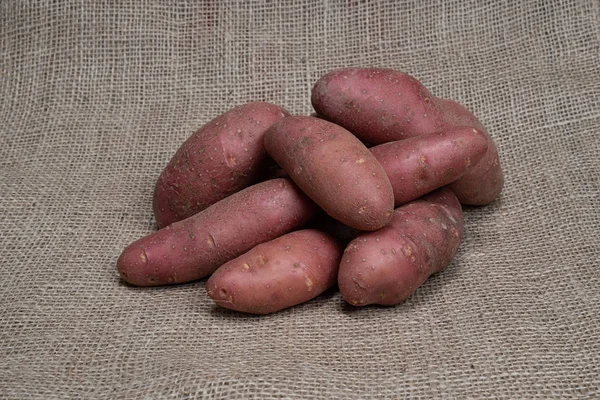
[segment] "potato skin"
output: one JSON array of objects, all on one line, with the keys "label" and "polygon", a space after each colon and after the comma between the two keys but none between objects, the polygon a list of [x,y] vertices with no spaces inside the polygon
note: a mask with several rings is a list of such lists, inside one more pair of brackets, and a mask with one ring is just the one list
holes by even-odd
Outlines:
[{"label": "potato skin", "polygon": [[349,226],[368,231],[379,229],[389,223],[393,209],[393,193],[391,185],[382,167],[369,151],[358,139],[345,129],[328,121],[308,116],[294,116],[285,118],[272,126],[265,135],[265,147],[270,156],[282,167],[304,192],[331,216]]},{"label": "potato skin", "polygon": [[258,245],[246,253],[222,265],[208,280],[206,285],[207,293],[218,305],[229,309],[256,314],[269,314],[311,300],[335,284],[339,265],[343,249],[332,237],[320,231],[312,229],[306,229],[289,233],[271,241]]},{"label": "potato skin", "polygon": [[474,128],[453,128],[437,133],[381,144],[369,149],[383,167],[392,185],[396,207],[418,198],[436,189],[456,181],[478,163],[486,153],[488,145],[486,135]]},{"label": "potato skin", "polygon": [[504,185],[504,179],[496,144],[492,139],[479,120],[467,109],[458,103],[451,100],[438,98],[436,101],[442,110],[446,123],[450,126],[470,126],[479,130],[484,133],[488,141],[488,147],[486,152],[482,159],[462,177],[458,180],[449,185],[461,203],[472,205],[486,205],[492,202],[499,197]]},{"label": "potato skin", "polygon": [[313,106],[319,115],[346,128],[366,143],[379,144],[440,132],[457,127],[472,127],[482,132],[488,140],[488,150],[479,163],[451,186],[461,203],[472,205],[486,205],[498,198],[502,190],[504,181],[496,145],[484,127],[470,111],[453,101],[435,97],[414,77],[396,70],[376,68],[345,68],[333,71],[320,78],[313,87],[311,99]]},{"label": "potato skin", "polygon": [[449,265],[461,242],[464,226],[464,220],[460,204],[454,194],[447,186],[430,194],[396,209],[391,224],[378,231],[365,233],[354,240],[346,247],[340,266],[338,277],[338,284],[342,295],[347,302],[356,306],[362,306],[370,304],[391,305],[398,304],[407,299],[432,274],[442,270]]},{"label": "potato skin", "polygon": [[123,279],[132,284],[142,286],[151,286],[189,282],[209,275],[225,262],[244,253],[259,243],[268,241],[299,227],[305,223],[316,213],[317,207],[310,199],[303,194],[290,179],[281,178],[267,181],[249,187],[222,200],[193,216],[170,225],[130,244],[122,253],[117,262],[117,267]]},{"label": "potato skin", "polygon": [[189,217],[233,193],[254,183],[261,171],[261,165],[266,157],[263,142],[264,133],[275,122],[290,114],[278,105],[262,102],[253,102],[232,109],[210,121],[188,138],[177,151],[159,177],[155,186],[153,202],[154,214],[159,228]]},{"label": "potato skin", "polygon": [[443,127],[441,111],[434,101],[434,96],[414,77],[396,70],[377,68],[344,68],[329,72],[318,80],[313,87],[311,97],[312,106],[320,116],[347,129],[363,141],[374,145],[404,139],[438,131]]}]

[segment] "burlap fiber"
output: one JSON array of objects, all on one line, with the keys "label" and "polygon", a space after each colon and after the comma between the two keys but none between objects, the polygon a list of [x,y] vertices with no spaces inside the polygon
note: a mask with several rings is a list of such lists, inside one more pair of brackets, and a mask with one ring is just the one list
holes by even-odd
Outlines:
[{"label": "burlap fiber", "polygon": [[[18,399],[291,398],[355,399],[440,398],[567,399],[600,397],[600,144],[600,2],[593,1],[317,1],[162,2],[158,1],[1,1],[0,6],[0,245],[2,256],[0,283],[0,398]],[[217,309],[204,292],[205,281],[165,288],[139,289],[121,283],[114,265],[126,244],[156,229],[150,205],[154,182],[179,145],[198,127],[229,108],[255,99],[278,103],[296,115],[311,113],[310,88],[322,74],[341,66],[376,66],[400,69],[420,78],[434,94],[462,102],[482,120],[499,146],[506,179],[502,198],[485,208],[466,208],[466,237],[452,266],[429,280],[406,302],[393,308],[346,306],[338,292],[332,290],[314,301],[270,316],[254,317]]]}]

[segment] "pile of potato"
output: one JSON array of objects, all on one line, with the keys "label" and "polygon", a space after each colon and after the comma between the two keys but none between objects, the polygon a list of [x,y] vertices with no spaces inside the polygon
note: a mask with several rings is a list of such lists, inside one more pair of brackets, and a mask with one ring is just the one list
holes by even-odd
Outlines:
[{"label": "pile of potato", "polygon": [[356,306],[371,304],[393,305],[404,301],[432,274],[448,267],[460,244],[464,225],[461,204],[484,205],[496,200],[502,190],[503,178],[495,144],[474,114],[455,102],[434,97],[416,78],[392,69],[346,68],[330,72],[318,80],[311,91],[315,116],[291,116],[282,107],[262,102],[250,103],[230,110],[206,124],[183,143],[156,182],[153,206],[159,230],[127,246],[116,263],[122,279],[138,286],[177,284],[211,276],[206,283],[207,294],[220,306],[248,313],[267,314],[305,302],[337,284],[345,301]]}]

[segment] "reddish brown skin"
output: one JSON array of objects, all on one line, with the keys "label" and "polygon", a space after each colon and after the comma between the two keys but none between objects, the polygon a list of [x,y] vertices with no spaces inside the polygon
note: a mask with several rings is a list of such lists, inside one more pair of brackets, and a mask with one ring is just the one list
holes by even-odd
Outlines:
[{"label": "reddish brown skin", "polygon": [[461,242],[464,226],[462,210],[457,198],[449,188],[445,187],[396,209],[391,223],[379,231],[365,233],[359,236],[346,247],[341,262],[338,277],[338,283],[341,294],[348,303],[357,306],[372,304],[387,305],[396,305],[410,297],[427,279],[431,274],[441,271],[449,265]]},{"label": "reddish brown skin", "polygon": [[454,182],[466,173],[478,163],[486,153],[488,145],[487,137],[480,131],[474,128],[453,128],[437,133],[381,144],[371,148],[371,152],[383,167],[393,187],[396,207],[418,198],[436,189]]},{"label": "reddish brown skin", "polygon": [[317,211],[316,205],[300,191],[290,179],[281,178],[259,183],[234,194],[218,202],[199,213],[191,217],[168,226],[134,242],[125,249],[117,261],[117,267],[123,279],[132,284],[142,286],[153,286],[188,282],[210,275],[222,264],[244,253],[256,245],[273,239],[301,226],[309,220]]},{"label": "reddish brown skin", "polygon": [[258,245],[243,255],[224,264],[207,280],[206,288],[209,296],[220,306],[237,311],[255,314],[268,314],[309,301],[331,287],[336,283],[338,269],[343,249],[332,237],[320,231],[312,229],[306,229],[287,234],[269,242]]},{"label": "reddish brown skin", "polygon": [[255,102],[243,105],[230,110],[209,122],[188,138],[178,150],[160,176],[155,187],[153,206],[157,224],[160,228],[193,215],[229,195],[257,181],[266,156],[263,144],[264,133],[275,122],[290,114],[281,107],[269,103]]},{"label": "reddish brown skin", "polygon": [[449,185],[461,203],[471,205],[486,205],[492,202],[499,197],[504,185],[504,179],[497,148],[495,143],[478,119],[467,109],[458,103],[451,100],[441,99],[435,99],[442,110],[446,123],[450,126],[470,126],[475,128],[484,133],[488,142],[488,147],[486,153],[478,163],[460,179]]},{"label": "reddish brown skin", "polygon": [[345,68],[330,72],[318,80],[313,88],[311,100],[314,108],[321,117],[338,124],[349,130],[366,143],[379,144],[435,133],[458,127],[473,127],[484,133],[488,141],[488,149],[481,161],[451,187],[462,204],[479,205],[486,205],[498,198],[503,187],[504,181],[496,146],[484,127],[470,111],[453,101],[434,97],[419,81],[407,74],[389,69],[367,68]]},{"label": "reddish brown skin", "polygon": [[311,100],[314,108],[320,116],[349,130],[365,143],[379,144],[404,139],[438,131],[443,127],[441,111],[434,101],[434,97],[418,80],[407,74],[389,69],[365,68],[346,68],[333,71],[320,78],[313,87]]},{"label": "reddish brown skin", "polygon": [[308,116],[296,116],[285,118],[272,126],[265,135],[265,147],[270,156],[282,167],[304,192],[331,216],[347,225],[357,229],[371,231],[383,227],[390,221],[394,203],[392,187],[382,167],[365,146],[348,131],[328,121]]}]

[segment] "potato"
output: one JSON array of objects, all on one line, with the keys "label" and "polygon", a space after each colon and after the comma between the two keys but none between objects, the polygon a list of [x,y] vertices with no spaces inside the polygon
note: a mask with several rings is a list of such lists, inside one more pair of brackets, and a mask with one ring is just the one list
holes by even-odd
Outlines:
[{"label": "potato", "polygon": [[419,81],[407,74],[389,69],[367,68],[346,68],[332,71],[319,79],[313,86],[311,100],[313,107],[320,116],[347,129],[364,142],[379,144],[404,139],[438,131],[442,128],[442,120],[441,111],[433,101],[434,97]]},{"label": "potato", "polygon": [[461,105],[451,100],[441,99],[437,98],[436,101],[441,108],[446,121],[451,126],[472,126],[484,133],[488,141],[488,147],[486,152],[482,159],[462,177],[458,180],[449,185],[461,203],[472,205],[486,205],[492,202],[499,197],[504,185],[504,178],[499,159],[497,147],[483,126],[471,112]]},{"label": "potato", "polygon": [[457,180],[478,163],[487,151],[488,143],[486,136],[475,128],[466,128],[453,128],[437,133],[382,144],[372,147],[370,150],[386,172],[394,191],[395,205],[398,206],[420,197],[434,190]]},{"label": "potato", "polygon": [[395,305],[405,300],[434,273],[442,270],[449,265],[460,244],[463,232],[464,222],[461,206],[456,197],[447,186],[421,198],[397,208],[394,213],[392,223],[378,231],[365,233],[359,236],[346,247],[340,266],[338,277],[338,283],[341,294],[348,303],[357,306],[362,306],[370,304]]},{"label": "potato", "polygon": [[197,214],[184,220],[172,224],[132,243],[124,250],[117,262],[117,267],[124,280],[135,285],[150,286],[181,283],[195,280],[209,275],[223,263],[240,255],[260,243],[268,241],[299,227],[308,221],[316,212],[317,206],[299,190],[291,180],[281,178],[267,181],[254,185],[223,199]]},{"label": "potato", "polygon": [[372,231],[383,227],[390,221],[394,203],[392,187],[382,167],[364,145],[348,131],[328,121],[308,116],[296,116],[285,118],[273,125],[265,135],[265,147],[270,156],[284,169],[303,191],[331,216],[349,226],[362,230]]},{"label": "potato", "polygon": [[455,127],[473,127],[484,133],[488,141],[488,151],[478,163],[451,187],[462,203],[473,205],[483,205],[493,202],[500,194],[504,182],[496,146],[482,124],[465,108],[454,102],[434,97],[420,82],[410,75],[390,69],[368,68],[345,68],[330,72],[318,80],[313,88],[311,100],[314,108],[320,116],[349,130],[365,143],[379,144],[429,134],[442,132]]},{"label": "potato", "polygon": [[237,107],[219,116],[206,124],[185,141],[175,154],[158,179],[154,190],[153,208],[159,228],[189,217],[233,193],[248,186],[256,181],[261,170],[261,163],[265,160],[266,154],[263,145],[264,132],[274,123],[290,114],[279,106],[262,102],[254,102]]},{"label": "potato", "polygon": [[209,296],[219,305],[229,309],[256,314],[269,314],[311,300],[335,284],[340,260],[343,248],[330,236],[320,231],[312,229],[306,229],[289,233],[271,241],[258,245],[246,253],[222,265],[207,281],[206,288]]}]

